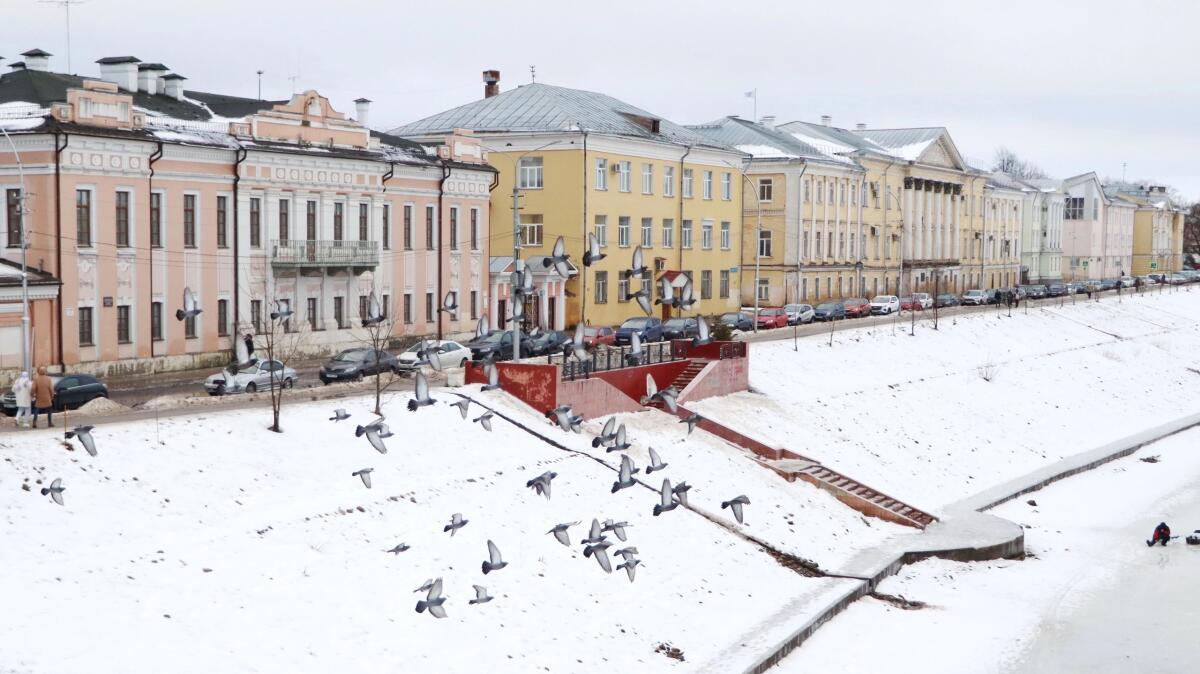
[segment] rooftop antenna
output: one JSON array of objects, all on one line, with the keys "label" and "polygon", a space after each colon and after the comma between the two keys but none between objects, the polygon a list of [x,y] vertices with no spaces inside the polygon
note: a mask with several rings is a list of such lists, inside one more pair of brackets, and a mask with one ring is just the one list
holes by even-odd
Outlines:
[{"label": "rooftop antenna", "polygon": [[72,74],[71,55],[70,18],[70,9],[72,5],[83,4],[87,0],[38,0],[40,4],[54,4],[62,7],[65,11],[66,40],[67,56],[67,74]]},{"label": "rooftop antenna", "polygon": [[258,100],[262,101],[262,75],[264,74],[264,70],[260,69],[256,71],[258,82]]},{"label": "rooftop antenna", "polygon": [[1126,162],[1122,162],[1122,182],[1123,184],[1126,180],[1126,172],[1127,164]]},{"label": "rooftop antenna", "polygon": [[529,69],[531,77],[531,82],[536,83],[536,66],[530,64]]},{"label": "rooftop antenna", "polygon": [[298,75],[293,75],[288,78],[291,84],[291,93],[294,94],[296,93],[296,80],[298,79]]}]

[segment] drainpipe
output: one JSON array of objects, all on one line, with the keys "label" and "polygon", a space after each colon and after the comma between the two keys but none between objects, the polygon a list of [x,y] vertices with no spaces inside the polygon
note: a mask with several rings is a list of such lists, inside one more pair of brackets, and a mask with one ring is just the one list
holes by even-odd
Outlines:
[{"label": "drainpipe", "polygon": [[[890,252],[891,238],[887,231],[888,219],[888,211],[887,206],[889,197],[888,174],[896,162],[893,160],[888,163],[882,174],[882,187],[880,197],[884,206],[882,216],[881,233],[885,238],[885,244],[888,248],[886,252]],[[898,298],[903,295],[901,290],[903,271],[903,215],[901,215],[901,234],[898,247],[898,267],[897,284],[894,290]],[[897,198],[897,209],[903,214],[903,206]],[[885,257],[884,274],[886,283],[887,275],[886,254]],[[902,195],[897,191],[898,197]]]},{"label": "drainpipe", "polygon": [[[677,242],[679,251],[678,262],[678,271],[682,272],[683,262],[682,228],[683,224],[684,208],[684,194],[683,185],[685,160],[692,150],[692,145],[686,145],[686,150],[679,160],[679,174],[680,178],[679,201],[679,220],[678,224],[680,235]],[[742,272],[739,267],[739,286]],[[693,194],[694,192],[694,176],[693,178]],[[682,315],[682,307],[679,314]]]},{"label": "drainpipe", "polygon": [[[163,156],[163,143],[158,141],[154,152],[149,156],[148,163],[149,172],[148,183],[147,211],[149,216],[147,221],[148,227],[148,232],[153,225],[152,218],[153,181],[155,173],[154,164]],[[153,318],[154,276],[154,246],[149,244],[149,280],[148,284],[150,301],[149,307],[151,316]],[[153,333],[151,329],[150,343],[150,359],[155,358]],[[160,237],[161,235],[161,202],[160,204]],[[150,319],[151,327],[154,319]],[[160,326],[163,319],[160,317]]]},{"label": "drainpipe", "polygon": [[[437,211],[438,223],[437,246],[437,287],[435,301],[440,303],[443,297],[442,276],[442,260],[444,251],[443,247],[442,234],[444,222],[443,205],[444,185],[450,175],[450,168],[445,160],[439,160],[443,173],[438,185],[438,202]],[[440,342],[443,338],[442,321],[442,312],[437,310],[437,338]]]},{"label": "drainpipe", "polygon": [[[587,251],[589,246],[588,229],[588,163],[587,142],[588,132],[579,124],[582,137],[583,158],[582,165],[582,202],[583,206],[582,227],[582,233],[583,251]],[[581,289],[580,294],[581,308],[580,323],[587,325],[586,316],[587,292],[587,266],[580,268]],[[565,294],[565,280],[562,288]]]},{"label": "drainpipe", "polygon": [[[802,260],[804,252],[802,248],[804,220],[803,179],[807,169],[807,160],[802,159],[801,170],[797,181],[798,206],[797,210],[798,216],[796,251],[797,256],[795,290],[793,301],[801,304],[807,298],[801,298],[800,291],[803,268]],[[755,246],[759,245],[756,240]],[[744,244],[742,248],[744,255]],[[754,292],[757,293],[757,287]],[[757,317],[755,319],[757,325]]]},{"label": "drainpipe", "polygon": [[233,339],[240,339],[241,326],[239,322],[240,316],[239,254],[240,250],[239,221],[239,198],[240,166],[246,159],[248,151],[238,143],[239,147],[235,152],[235,161],[233,167],[234,176],[233,181],[233,314],[234,330]]},{"label": "drainpipe", "polygon": [[[54,169],[55,195],[55,236],[56,242],[55,249],[56,273],[61,281],[62,277],[61,196],[61,154],[69,143],[69,134],[56,129],[53,133],[55,140],[55,165]],[[60,372],[65,372],[63,316],[64,312],[60,285],[60,294],[57,302],[58,326],[57,356]],[[64,143],[60,146],[58,142],[61,133]]]},{"label": "drainpipe", "polygon": [[388,162],[389,168],[387,172],[383,175],[381,180],[382,192],[386,193],[387,185],[386,187],[386,182],[392,178],[394,174],[395,162]]}]

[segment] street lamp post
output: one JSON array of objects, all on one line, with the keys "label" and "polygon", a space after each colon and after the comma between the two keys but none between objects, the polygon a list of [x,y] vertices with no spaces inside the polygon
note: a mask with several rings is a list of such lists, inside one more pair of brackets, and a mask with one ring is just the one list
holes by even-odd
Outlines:
[{"label": "street lamp post", "polygon": [[753,182],[746,173],[745,167],[740,167],[726,161],[721,160],[728,166],[738,171],[744,181],[749,184],[751,193],[756,197],[757,209],[757,217],[755,243],[755,265],[754,286],[753,290],[754,300],[753,329],[756,334],[758,332],[759,286],[761,258],[762,208],[761,199]]},{"label": "street lamp post", "polygon": [[26,205],[27,193],[20,155],[11,137],[4,128],[0,127],[15,157],[21,189],[17,205],[17,210],[20,226],[22,302],[22,362],[23,370],[27,372],[31,371],[30,326],[27,259],[28,242],[27,229],[27,217],[28,209]]}]

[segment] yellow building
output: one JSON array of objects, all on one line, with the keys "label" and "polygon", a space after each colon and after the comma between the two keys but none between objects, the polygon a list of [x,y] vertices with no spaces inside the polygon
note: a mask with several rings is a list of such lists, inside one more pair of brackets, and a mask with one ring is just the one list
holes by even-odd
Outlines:
[{"label": "yellow building", "polygon": [[1138,275],[1179,271],[1182,267],[1183,212],[1172,205],[1165,186],[1147,185],[1114,185],[1114,191],[1122,198],[1135,204],[1133,242],[1132,273]]},{"label": "yellow building", "polygon": [[[492,235],[490,245],[492,259],[513,255],[514,228],[520,228],[520,254],[539,265],[561,235],[575,269],[565,284],[566,299],[550,306],[564,306],[562,314],[548,317],[550,327],[561,329],[583,320],[594,325],[616,325],[643,312],[627,295],[645,286],[657,298],[657,280],[665,277],[678,287],[690,276],[697,302],[690,311],[713,316],[739,307],[737,289],[743,284],[740,171],[746,156],[679,125],[605,95],[536,83],[500,93],[495,83],[499,74],[488,70],[485,98],[392,130],[393,134],[411,138],[440,137],[439,129],[470,128],[482,141],[491,164],[500,172],[491,197]],[[581,263],[589,233],[600,241],[605,258],[588,268]],[[640,279],[626,279],[635,247],[641,245],[647,273]],[[508,315],[506,279],[496,279],[502,285],[493,301],[492,316]],[[504,227],[514,221],[514,192],[518,198],[517,225]],[[531,325],[539,325],[542,318],[527,310]],[[664,308],[655,306],[655,315],[666,316]]]}]

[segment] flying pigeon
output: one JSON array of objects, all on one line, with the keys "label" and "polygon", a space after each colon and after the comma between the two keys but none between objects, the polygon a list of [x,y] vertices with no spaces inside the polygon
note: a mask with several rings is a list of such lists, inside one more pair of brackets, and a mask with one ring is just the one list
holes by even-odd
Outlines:
[{"label": "flying pigeon", "polygon": [[463,519],[461,513],[454,513],[449,524],[445,525],[443,531],[446,532],[450,532],[452,538],[458,529],[460,529],[466,525],[470,520]]},{"label": "flying pigeon", "polygon": [[429,386],[424,374],[418,371],[415,375],[415,395],[414,399],[408,401],[408,411],[415,411],[421,407],[434,404],[436,401],[429,396]]},{"label": "flying pigeon", "polygon": [[500,570],[507,566],[507,562],[503,561],[498,547],[489,539],[487,544],[489,555],[489,560],[482,562],[482,571],[485,575],[492,571]]},{"label": "flying pigeon", "polygon": [[[390,433],[380,419],[369,424],[356,426],[355,437],[361,437],[365,435],[373,448],[381,454],[387,454],[387,449],[383,441],[384,433]],[[369,488],[370,486],[368,478],[363,478]]]},{"label": "flying pigeon", "polygon": [[468,601],[468,605],[482,604],[491,601],[494,597],[488,595],[486,587],[477,585],[472,585],[476,593],[476,597]]},{"label": "flying pigeon", "polygon": [[446,613],[443,606],[446,599],[442,594],[442,580],[439,576],[433,583],[429,590],[425,600],[419,600],[416,605],[416,610],[419,614],[428,608],[430,614],[436,618],[446,618]]},{"label": "flying pigeon", "polygon": [[510,283],[514,296],[518,298],[524,298],[532,296],[534,292],[533,277],[532,270],[527,267],[523,260],[516,260],[514,265],[515,269],[510,276]]},{"label": "flying pigeon", "polygon": [[615,556],[620,556],[627,561],[632,558],[638,553],[638,548],[631,546],[629,546],[613,552]]},{"label": "flying pigeon", "polygon": [[622,455],[622,459],[619,471],[619,479],[612,486],[611,492],[615,493],[625,488],[632,487],[636,483],[632,476],[637,472],[632,461],[628,455]]},{"label": "flying pigeon", "polygon": [[551,497],[551,482],[558,474],[552,471],[548,471],[537,477],[527,481],[526,486],[534,490],[539,495],[544,495],[548,501]]},{"label": "flying pigeon", "polygon": [[679,423],[686,423],[688,427],[688,435],[690,435],[696,426],[703,418],[698,413],[694,413],[680,420]]},{"label": "flying pigeon", "polygon": [[478,422],[486,431],[490,432],[492,429],[491,424],[491,420],[493,416],[493,412],[489,410],[479,417],[473,419],[473,422]]},{"label": "flying pigeon", "polygon": [[478,321],[475,333],[475,339],[481,338],[490,333],[488,316],[485,312]]},{"label": "flying pigeon", "polygon": [[621,451],[629,449],[631,445],[626,439],[626,428],[623,422],[618,426],[612,446],[607,449],[606,452]]},{"label": "flying pigeon", "polygon": [[616,567],[618,570],[622,569],[626,570],[629,581],[633,582],[635,578],[636,567],[642,563],[641,560],[634,558],[626,558],[626,561]]},{"label": "flying pigeon", "polygon": [[506,318],[511,322],[516,322],[519,326],[524,318],[524,301],[514,301],[512,305],[512,314]]},{"label": "flying pigeon", "polygon": [[294,311],[287,300],[274,300],[275,311],[270,312],[269,317],[273,320],[278,320],[281,322],[287,321],[294,313]]},{"label": "flying pigeon", "polygon": [[471,400],[465,398],[455,403],[451,403],[451,406],[456,407],[459,409],[461,416],[464,420],[467,418],[470,404]]},{"label": "flying pigeon", "polygon": [[391,549],[384,551],[391,554],[397,555],[402,552],[409,550],[411,546],[403,542],[398,544]]},{"label": "flying pigeon", "polygon": [[234,365],[234,370],[236,371],[256,363],[258,359],[251,356],[248,347],[243,339],[233,339],[236,363]]},{"label": "flying pigeon", "polygon": [[582,540],[580,544],[589,545],[597,544],[605,540],[606,537],[603,534],[601,525],[598,520],[599,519],[594,518],[589,530],[588,537]]},{"label": "flying pigeon", "polygon": [[589,267],[600,260],[605,258],[606,254],[602,252],[598,238],[592,233],[588,233],[588,248],[583,255],[583,263],[585,267]]},{"label": "flying pigeon", "polygon": [[692,487],[685,482],[681,482],[674,486],[672,491],[677,500],[685,507],[689,507],[688,504],[687,493]]},{"label": "flying pigeon", "polygon": [[644,286],[635,292],[627,292],[625,298],[627,301],[636,299],[639,306],[648,317],[652,312],[649,297],[649,290]]},{"label": "flying pigeon", "polygon": [[420,587],[413,591],[415,593],[424,592],[428,592],[432,588],[435,580],[431,578],[424,581]]},{"label": "flying pigeon", "polygon": [[600,435],[592,439],[591,443],[593,448],[597,448],[601,446],[607,446],[616,439],[615,429],[616,421],[616,417],[611,417],[605,424]]},{"label": "flying pigeon", "polygon": [[625,528],[632,526],[625,521],[615,522],[611,519],[606,519],[601,530],[603,532],[613,532],[620,541],[626,541],[626,537]]},{"label": "flying pigeon", "polygon": [[675,307],[675,301],[673,295],[673,287],[668,279],[664,277],[659,280],[659,297],[655,299],[655,305],[661,304],[670,307]]},{"label": "flying pigeon", "polygon": [[385,317],[380,303],[373,290],[369,295],[367,305],[367,314],[361,320],[363,327],[368,327],[380,324],[384,321]]},{"label": "flying pigeon", "polygon": [[356,476],[360,478],[365,487],[369,489],[372,487],[370,473],[373,472],[373,468],[364,468],[352,473],[352,476]]},{"label": "flying pigeon", "polygon": [[183,294],[183,308],[176,311],[176,317],[178,321],[184,321],[185,319],[194,317],[202,312],[198,305],[196,298],[190,287],[185,287]]},{"label": "flying pigeon", "polygon": [[703,316],[697,316],[697,336],[692,341],[693,346],[699,346],[708,344],[712,341],[708,324]]},{"label": "flying pigeon", "polygon": [[697,301],[693,294],[693,284],[690,276],[688,276],[682,289],[677,303],[677,307],[683,310],[690,308]]},{"label": "flying pigeon", "polygon": [[66,439],[77,437],[89,455],[93,457],[97,456],[97,452],[94,440],[91,434],[94,426],[85,424],[63,434]]},{"label": "flying pigeon", "polygon": [[390,427],[386,423],[380,422],[378,424],[378,436],[382,439],[393,437],[394,433],[390,431]]},{"label": "flying pigeon", "polygon": [[641,404],[647,405],[657,400],[663,402],[666,407],[674,414],[677,410],[677,404],[675,400],[674,390],[670,388],[660,391],[649,372],[646,376],[646,396],[641,399]]},{"label": "flying pigeon", "polygon": [[640,278],[650,271],[643,263],[643,257],[642,246],[636,246],[632,254],[632,262],[631,267],[628,271],[628,278]]},{"label": "flying pigeon", "polygon": [[579,362],[585,362],[588,357],[585,340],[586,334],[586,329],[583,323],[581,322],[576,325],[572,341],[564,347],[565,352],[572,356]]},{"label": "flying pigeon", "polygon": [[644,352],[640,335],[635,331],[630,333],[630,349],[626,357],[627,361],[629,365],[636,365],[640,364]]},{"label": "flying pigeon", "polygon": [[494,363],[489,362],[485,364],[484,368],[488,383],[481,386],[481,392],[486,391],[495,390],[500,388],[498,369]]},{"label": "flying pigeon", "polygon": [[548,268],[552,266],[559,275],[564,279],[570,277],[570,268],[567,262],[569,256],[566,252],[564,239],[560,235],[556,240],[550,256],[543,258],[543,265]]},{"label": "flying pigeon", "polygon": [[660,504],[656,504],[653,509],[653,515],[657,516],[664,512],[674,510],[680,503],[673,499],[673,493],[669,479],[664,478],[660,492]]},{"label": "flying pigeon", "polygon": [[453,291],[448,291],[444,297],[442,305],[438,311],[450,314],[451,320],[457,320],[458,314],[457,292]]},{"label": "flying pigeon", "polygon": [[653,472],[665,469],[668,464],[661,461],[661,459],[657,452],[651,447],[649,448],[650,464],[646,466],[646,474],[648,475]]},{"label": "flying pigeon", "polygon": [[678,412],[677,396],[679,392],[672,386],[671,386],[659,392],[659,397],[673,415]]},{"label": "flying pigeon", "polygon": [[552,416],[555,423],[565,432],[573,431],[577,433],[581,432],[582,417],[576,416],[570,414],[571,408],[567,405],[562,405],[550,411],[548,416]]},{"label": "flying pigeon", "polygon": [[64,505],[62,493],[66,488],[62,486],[62,482],[61,478],[55,478],[51,483],[49,487],[45,487],[41,488],[40,492],[43,496],[49,494],[54,502],[61,506]]},{"label": "flying pigeon", "polygon": [[748,498],[744,495],[740,495],[732,499],[721,503],[721,509],[730,508],[733,512],[735,518],[739,524],[743,524],[743,505],[751,504]]},{"label": "flying pigeon", "polygon": [[334,410],[334,416],[329,418],[330,421],[341,421],[350,418],[350,415],[343,408],[339,408]]},{"label": "flying pigeon", "polygon": [[601,542],[589,545],[584,548],[584,557],[594,556],[602,569],[607,573],[611,573],[612,569],[611,563],[607,554],[606,549],[613,544],[605,540]]},{"label": "flying pigeon", "polygon": [[440,358],[436,356],[440,353],[439,343],[435,341],[427,341],[423,339],[419,342],[417,350],[418,359],[419,364],[428,365],[436,371],[441,371],[443,366]]},{"label": "flying pigeon", "polygon": [[556,539],[562,544],[569,547],[570,543],[568,529],[572,526],[579,525],[578,521],[558,524],[553,528],[546,534],[553,534]]}]

